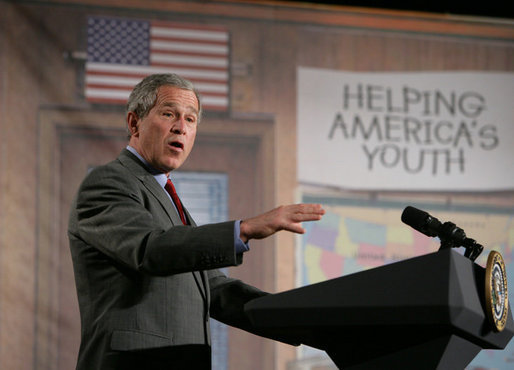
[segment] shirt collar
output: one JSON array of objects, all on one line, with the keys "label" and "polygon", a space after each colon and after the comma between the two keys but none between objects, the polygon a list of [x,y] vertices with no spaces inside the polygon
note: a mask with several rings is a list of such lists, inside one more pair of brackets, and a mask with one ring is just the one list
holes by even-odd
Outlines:
[{"label": "shirt collar", "polygon": [[159,184],[160,186],[164,188],[168,178],[167,178],[166,174],[156,169],[147,162],[134,148],[129,145],[127,145],[126,149],[136,156],[145,166]]}]

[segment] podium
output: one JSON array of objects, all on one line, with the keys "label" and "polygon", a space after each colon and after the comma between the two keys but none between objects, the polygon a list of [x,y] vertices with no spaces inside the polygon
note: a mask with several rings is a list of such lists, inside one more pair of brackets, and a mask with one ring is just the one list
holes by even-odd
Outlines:
[{"label": "podium", "polygon": [[446,249],[435,253],[429,254],[323,282],[255,299],[245,304],[245,311],[253,325],[262,333],[274,338],[285,338],[288,342],[308,345],[325,351],[340,369],[464,369],[482,349],[504,349],[514,334],[514,325],[510,309],[505,328],[500,332],[494,332],[485,314],[485,269],[452,249]]}]

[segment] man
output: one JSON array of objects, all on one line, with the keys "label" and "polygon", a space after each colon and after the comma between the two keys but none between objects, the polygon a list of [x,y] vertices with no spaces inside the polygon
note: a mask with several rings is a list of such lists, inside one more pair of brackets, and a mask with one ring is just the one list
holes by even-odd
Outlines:
[{"label": "man", "polygon": [[284,206],[252,218],[197,227],[189,214],[177,198],[174,202],[168,179],[170,172],[180,167],[192,150],[201,113],[200,99],[190,82],[172,74],[148,76],[136,86],[129,97],[126,119],[130,137],[128,146],[112,163],[95,168],[82,183],[70,214],[69,237],[80,309],[82,333],[77,369],[210,369],[209,315],[230,325],[253,331],[242,309],[245,303],[266,293],[224,275],[215,269],[242,264],[242,253],[248,249],[247,241],[254,238],[265,238],[280,230],[303,233],[300,222],[320,219],[324,212],[320,206],[303,204]]}]

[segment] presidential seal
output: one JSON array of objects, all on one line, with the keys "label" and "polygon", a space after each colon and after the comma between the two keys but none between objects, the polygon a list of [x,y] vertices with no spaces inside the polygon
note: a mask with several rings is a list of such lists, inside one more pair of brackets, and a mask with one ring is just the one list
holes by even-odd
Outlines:
[{"label": "presidential seal", "polygon": [[505,264],[501,254],[495,251],[491,251],[488,256],[485,275],[485,286],[486,314],[495,331],[500,332],[503,330],[506,324],[508,315],[508,297],[507,280]]}]

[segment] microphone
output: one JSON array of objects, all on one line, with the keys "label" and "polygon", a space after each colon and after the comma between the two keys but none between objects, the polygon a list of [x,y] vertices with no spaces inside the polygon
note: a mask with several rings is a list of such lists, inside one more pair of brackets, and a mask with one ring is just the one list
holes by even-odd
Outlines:
[{"label": "microphone", "polygon": [[439,237],[441,243],[440,250],[447,248],[464,246],[466,249],[465,256],[468,257],[474,261],[482,251],[483,247],[474,240],[466,237],[465,231],[451,222],[447,222],[441,223],[438,219],[423,211],[411,206],[407,206],[404,210],[401,216],[401,221],[425,235],[432,237]]},{"label": "microphone", "polygon": [[427,213],[411,206],[407,206],[404,210],[401,216],[402,222],[410,226],[416,230],[428,236],[433,237],[438,236],[438,232],[442,225],[440,221]]}]

